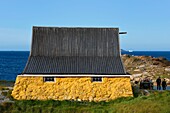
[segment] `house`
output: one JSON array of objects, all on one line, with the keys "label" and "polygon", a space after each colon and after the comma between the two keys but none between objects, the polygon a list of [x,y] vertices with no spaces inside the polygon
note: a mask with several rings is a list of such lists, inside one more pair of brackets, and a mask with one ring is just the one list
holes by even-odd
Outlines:
[{"label": "house", "polygon": [[67,100],[90,101],[107,101],[115,99],[121,97],[133,96],[130,81],[130,77],[131,76],[127,75],[120,56],[119,37],[119,28],[103,28],[69,27],[33,27],[32,45],[29,58],[23,73],[17,76],[14,88],[12,95],[15,99],[20,100],[45,100],[49,99],[60,100]]}]

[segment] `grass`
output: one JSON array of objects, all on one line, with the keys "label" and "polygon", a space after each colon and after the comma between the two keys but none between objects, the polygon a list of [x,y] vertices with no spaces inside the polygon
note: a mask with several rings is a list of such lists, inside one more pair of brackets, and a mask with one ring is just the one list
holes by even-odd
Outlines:
[{"label": "grass", "polygon": [[155,91],[149,96],[142,96],[134,97],[120,98],[112,101],[106,102],[103,101],[98,103],[94,102],[85,102],[71,101],[61,101],[49,100],[45,101],[31,100],[27,100],[15,101],[15,103],[4,103],[0,105],[0,109],[1,113],[170,113],[170,91],[165,91],[161,92],[159,91]]}]

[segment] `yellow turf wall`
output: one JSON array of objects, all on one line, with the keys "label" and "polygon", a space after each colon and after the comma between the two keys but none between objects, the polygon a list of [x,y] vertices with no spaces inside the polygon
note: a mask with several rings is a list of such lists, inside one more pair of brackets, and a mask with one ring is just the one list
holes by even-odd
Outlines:
[{"label": "yellow turf wall", "polygon": [[62,77],[58,78],[58,77],[55,78],[55,82],[44,82],[42,76],[31,76],[33,77],[28,76],[24,76],[20,75],[21,76],[17,76],[14,88],[12,92],[12,96],[16,99],[19,100],[46,100],[50,99],[57,100],[66,100],[87,101],[107,101],[115,99],[120,97],[124,97],[133,96],[132,90],[129,77],[124,77],[116,78],[106,77],[102,78],[104,82],[93,82],[91,81],[91,77]]}]

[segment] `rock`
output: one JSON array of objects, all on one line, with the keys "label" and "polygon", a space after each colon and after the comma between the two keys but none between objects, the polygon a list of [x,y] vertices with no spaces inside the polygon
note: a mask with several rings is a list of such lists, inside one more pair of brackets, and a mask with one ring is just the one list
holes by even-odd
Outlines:
[{"label": "rock", "polygon": [[153,65],[159,65],[161,63],[157,61],[153,61]]},{"label": "rock", "polygon": [[136,78],[133,80],[139,82],[140,80],[140,78]]},{"label": "rock", "polygon": [[130,74],[130,79],[133,80],[135,78],[131,75]]},{"label": "rock", "polygon": [[170,68],[168,67],[169,68],[165,68],[165,72],[166,71],[170,72]]},{"label": "rock", "polygon": [[90,103],[92,100],[93,102],[93,97],[91,95],[89,98]]},{"label": "rock", "polygon": [[156,65],[152,65],[148,66],[151,68],[158,67]]},{"label": "rock", "polygon": [[159,57],[158,59],[162,61],[164,60],[168,60],[167,59],[163,57]]},{"label": "rock", "polygon": [[140,65],[139,68],[144,68],[146,66],[144,65]]},{"label": "rock", "polygon": [[142,75],[142,73],[138,74],[134,74],[132,75],[134,78],[139,77],[143,76]]},{"label": "rock", "polygon": [[138,72],[140,71],[140,69],[136,69],[133,71]]},{"label": "rock", "polygon": [[169,86],[170,83],[170,79],[166,78],[165,79],[166,82]]},{"label": "rock", "polygon": [[129,57],[130,59],[130,55],[126,54],[122,55],[124,57]]},{"label": "rock", "polygon": [[153,78],[151,74],[148,74],[147,77],[152,78]]},{"label": "rock", "polygon": [[[127,73],[130,73],[128,74],[133,76],[130,76],[131,81],[133,84],[136,80],[137,82],[139,78],[142,80],[146,78],[150,78],[150,79],[154,80],[159,76],[161,76],[163,78],[167,77],[166,78],[170,79],[170,61],[169,61],[166,59],[162,57],[156,58],[149,56],[134,56],[126,57],[129,55],[123,55],[123,57],[122,58],[124,62],[123,62],[127,71]],[[168,80],[166,80],[168,81],[166,82],[170,84],[170,80],[169,83]]]},{"label": "rock", "polygon": [[148,90],[143,90],[143,94],[147,96],[151,95],[150,94]]},{"label": "rock", "polygon": [[148,72],[144,72],[141,74],[145,75],[148,75]]},{"label": "rock", "polygon": [[160,61],[160,59],[158,58],[154,58],[151,60],[156,61]]},{"label": "rock", "polygon": [[81,99],[77,99],[77,101],[81,101]]}]

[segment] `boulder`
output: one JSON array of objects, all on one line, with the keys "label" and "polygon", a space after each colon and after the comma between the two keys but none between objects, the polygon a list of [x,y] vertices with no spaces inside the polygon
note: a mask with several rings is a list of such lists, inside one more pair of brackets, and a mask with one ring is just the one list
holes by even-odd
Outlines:
[{"label": "boulder", "polygon": [[140,80],[140,78],[136,78],[133,80],[139,82]]},{"label": "boulder", "polygon": [[133,71],[138,72],[140,71],[140,69],[136,69]]},{"label": "boulder", "polygon": [[166,67],[168,68],[165,68],[165,72],[166,71],[170,72],[170,67]]},{"label": "boulder", "polygon": [[149,96],[150,94],[151,93],[147,90],[143,90],[143,94],[146,96]]},{"label": "boulder", "polygon": [[144,68],[146,66],[144,65],[140,65],[139,68]]},{"label": "boulder", "polygon": [[132,75],[134,79],[135,78],[143,76],[142,75],[142,73],[138,74],[134,74]]},{"label": "boulder", "polygon": [[167,60],[165,57],[160,57],[158,58],[160,61]]},{"label": "boulder", "polygon": [[153,65],[159,65],[161,63],[157,61],[153,61]]},{"label": "boulder", "polygon": [[130,80],[133,80],[134,78],[131,74],[130,76]]},{"label": "boulder", "polygon": [[146,72],[143,72],[143,75],[148,75],[150,73]]}]

